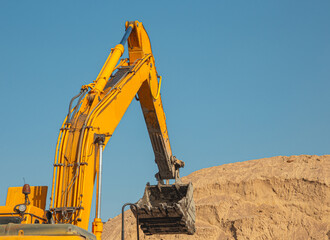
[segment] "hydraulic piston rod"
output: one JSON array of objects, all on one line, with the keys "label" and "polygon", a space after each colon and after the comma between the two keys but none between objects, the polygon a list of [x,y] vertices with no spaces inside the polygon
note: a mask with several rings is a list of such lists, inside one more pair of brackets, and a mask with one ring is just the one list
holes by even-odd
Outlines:
[{"label": "hydraulic piston rod", "polygon": [[129,25],[127,29],[126,30],[126,31],[120,43],[120,44],[125,45],[126,42],[128,38],[132,31],[133,27],[132,25]]},{"label": "hydraulic piston rod", "polygon": [[97,239],[97,240],[101,240],[101,236],[103,231],[103,224],[101,218],[101,199],[102,179],[102,168],[103,156],[104,136],[102,135],[96,135],[96,143],[94,144],[98,144],[99,148],[99,164],[98,171],[97,186],[96,205],[96,215],[94,221],[92,225],[92,230]]},{"label": "hydraulic piston rod", "polygon": [[103,152],[103,144],[102,140],[99,144],[99,166],[98,183],[98,193],[97,191],[98,196],[98,200],[96,214],[96,218],[101,218],[101,197],[102,179],[102,170]]},{"label": "hydraulic piston rod", "polygon": [[133,24],[130,24],[127,29],[120,43],[115,46],[116,47],[112,49],[110,54],[98,76],[96,79],[95,85],[92,91],[98,93],[102,92],[115,67],[120,58],[124,52],[124,46],[128,38],[131,33],[133,28]]}]

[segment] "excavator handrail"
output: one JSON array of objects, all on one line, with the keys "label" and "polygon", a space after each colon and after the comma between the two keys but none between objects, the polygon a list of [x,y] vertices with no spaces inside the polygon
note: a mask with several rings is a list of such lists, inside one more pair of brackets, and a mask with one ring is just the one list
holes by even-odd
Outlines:
[{"label": "excavator handrail", "polygon": [[[125,223],[124,219],[125,213],[125,207],[128,206],[134,207],[137,212],[138,208],[136,204],[132,203],[125,203],[122,207],[122,224],[121,239],[124,240],[125,240]],[[136,218],[137,234],[137,240],[141,239],[139,237],[139,219],[137,214]]]}]

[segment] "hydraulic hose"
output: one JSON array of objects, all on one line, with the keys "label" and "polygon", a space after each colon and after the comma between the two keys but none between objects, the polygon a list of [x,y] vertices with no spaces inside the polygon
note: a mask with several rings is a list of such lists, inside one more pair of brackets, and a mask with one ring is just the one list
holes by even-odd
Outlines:
[{"label": "hydraulic hose", "polygon": [[156,96],[153,96],[153,93],[152,95],[155,101],[156,100],[159,98],[160,94],[161,85],[162,81],[162,76],[159,76],[160,80],[159,81],[158,88]]},{"label": "hydraulic hose", "polygon": [[78,105],[84,95],[84,93],[88,90],[84,89],[81,89],[80,93],[73,97],[70,102],[69,106],[69,110],[68,112],[66,124],[72,123],[71,122],[72,118],[76,113],[78,109],[77,105],[76,107],[73,114],[70,116],[72,109],[72,105],[74,100],[79,97],[77,104]]},{"label": "hydraulic hose", "polygon": [[71,99],[69,106],[69,110],[67,116],[67,122],[65,123],[70,123],[70,114],[72,109],[72,105],[73,101],[77,98],[82,94],[82,90],[78,93],[80,94],[78,94]]}]

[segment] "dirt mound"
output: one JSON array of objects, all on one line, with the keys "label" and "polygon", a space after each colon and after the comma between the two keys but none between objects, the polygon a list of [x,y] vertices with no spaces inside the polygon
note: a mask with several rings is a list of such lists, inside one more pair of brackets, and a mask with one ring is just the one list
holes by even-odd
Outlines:
[{"label": "dirt mound", "polygon": [[[223,165],[199,170],[182,179],[186,182],[192,181],[194,186],[194,198],[196,205],[196,235],[161,235],[145,236],[140,230],[140,239],[152,240],[157,239],[167,240],[178,239],[196,240],[205,239],[209,240],[236,239],[314,239],[330,239],[330,155],[318,156],[301,155],[301,156],[282,157],[282,156]],[[121,214],[105,224],[102,239],[106,240],[115,239],[121,239]],[[136,239],[136,228],[134,216],[128,211],[125,216],[126,228],[125,239]]]}]

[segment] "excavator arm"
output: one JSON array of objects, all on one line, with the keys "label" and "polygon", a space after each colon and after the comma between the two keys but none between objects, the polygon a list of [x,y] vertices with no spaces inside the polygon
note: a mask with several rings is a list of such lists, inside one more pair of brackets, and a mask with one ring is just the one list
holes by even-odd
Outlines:
[{"label": "excavator arm", "polygon": [[[184,163],[173,156],[169,140],[165,117],[160,94],[161,78],[157,73],[149,38],[141,22],[126,22],[126,32],[121,42],[112,49],[109,56],[95,81],[88,85],[82,86],[80,93],[72,99],[67,116],[60,130],[55,157],[50,210],[52,214],[49,218],[56,223],[71,223],[87,230],[90,214],[94,185],[96,184],[97,191],[96,198],[96,216],[93,223],[93,232],[99,238],[102,231],[102,223],[100,219],[100,205],[102,177],[102,151],[112,136],[117,126],[131,102],[137,94],[140,102],[154,152],[159,171],[156,175],[158,186],[147,186],[144,197],[137,204],[138,208],[134,213],[140,219],[141,227],[146,234],[165,233],[185,233],[192,234],[194,230],[194,207],[191,184],[182,184],[179,178],[179,168],[184,166]],[[129,58],[120,60],[123,53],[126,39],[128,43]],[[176,179],[176,184],[172,185],[168,184],[168,179]],[[75,99],[77,103],[75,107],[72,107]]]},{"label": "excavator arm", "polygon": [[150,56],[147,63],[149,67],[149,71],[144,74],[144,79],[138,92],[139,99],[152,145],[155,155],[155,161],[159,167],[159,172],[156,176],[157,180],[172,179],[176,178],[177,171],[179,167],[183,167],[184,163],[175,158],[172,154],[166,123],[166,119],[162,104],[160,93],[161,79],[156,70],[154,57],[153,57],[149,38],[146,31],[141,23],[135,22],[135,27],[128,41],[129,56],[130,62],[137,62],[145,56]]}]

